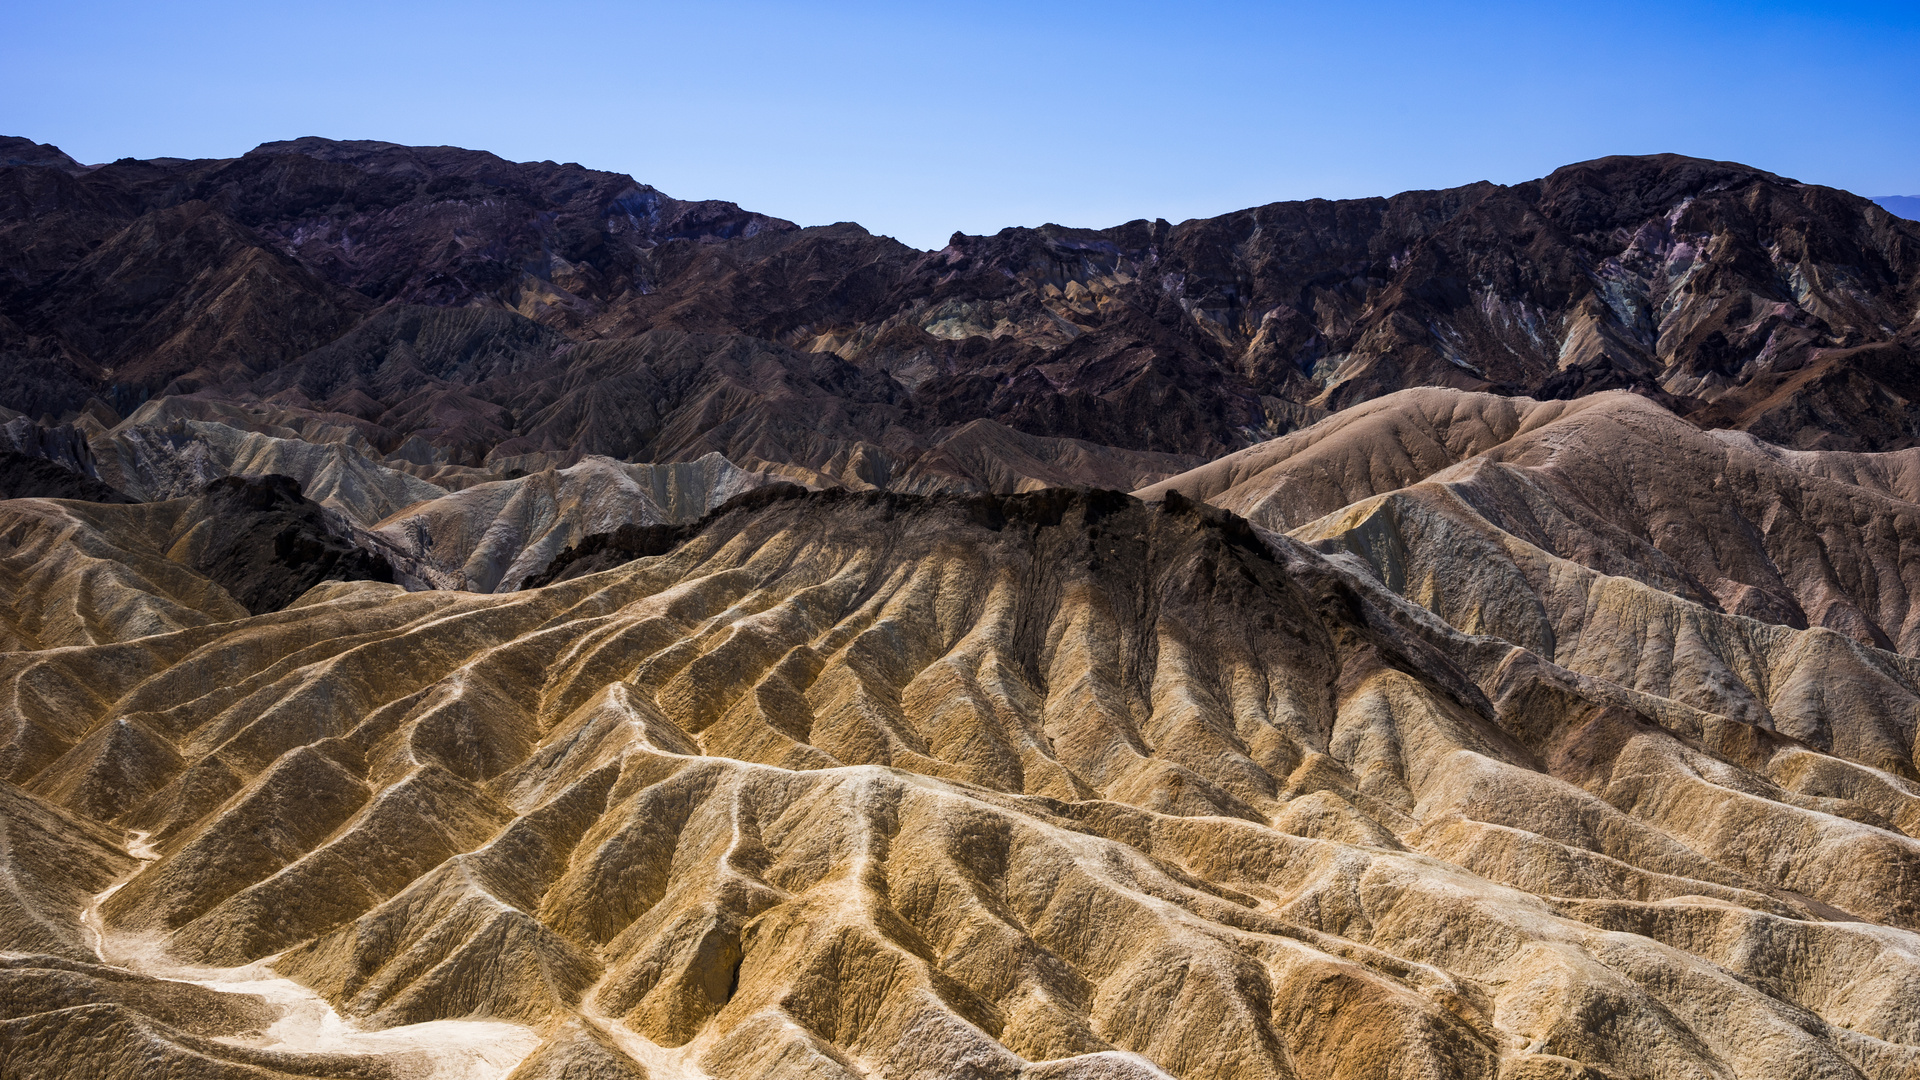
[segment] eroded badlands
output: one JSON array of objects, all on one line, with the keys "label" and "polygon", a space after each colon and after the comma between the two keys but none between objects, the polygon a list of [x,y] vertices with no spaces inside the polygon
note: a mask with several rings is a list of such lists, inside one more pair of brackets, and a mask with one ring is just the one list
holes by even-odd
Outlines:
[{"label": "eroded badlands", "polygon": [[1915,518],[1904,455],[1796,454],[1693,427],[1624,393],[1555,404],[1434,390],[1396,394],[1141,493],[930,496],[759,486],[670,537],[664,554],[582,561],[545,586],[515,592],[415,591],[375,581],[323,581],[283,610],[248,616],[168,531],[191,499],[132,506],[13,500],[0,559],[14,610],[3,692],[0,1070],[10,1076],[720,1078],[1913,1077],[1920,1062],[1920,796],[1913,748],[1920,684],[1902,555]]}]

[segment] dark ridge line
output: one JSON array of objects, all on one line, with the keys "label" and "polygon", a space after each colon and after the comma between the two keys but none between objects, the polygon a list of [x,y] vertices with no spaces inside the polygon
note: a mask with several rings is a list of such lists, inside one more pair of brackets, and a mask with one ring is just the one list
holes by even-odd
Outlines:
[{"label": "dark ridge line", "polygon": [[693,522],[678,524],[623,524],[613,531],[591,534],[559,553],[545,568],[521,580],[518,590],[538,588],[613,568],[634,560],[667,554],[730,514],[758,512],[783,502],[802,501],[821,506],[881,507],[886,521],[899,514],[952,506],[964,512],[967,522],[997,532],[1011,525],[1057,527],[1071,508],[1084,507],[1089,525],[1138,504],[1169,514],[1195,517],[1204,528],[1214,530],[1231,546],[1276,562],[1276,555],[1248,521],[1233,513],[1169,490],[1163,501],[1147,503],[1125,492],[1099,488],[1050,487],[1022,493],[906,493],[887,490],[849,491],[845,489],[811,490],[793,483],[779,482],[740,493]]}]

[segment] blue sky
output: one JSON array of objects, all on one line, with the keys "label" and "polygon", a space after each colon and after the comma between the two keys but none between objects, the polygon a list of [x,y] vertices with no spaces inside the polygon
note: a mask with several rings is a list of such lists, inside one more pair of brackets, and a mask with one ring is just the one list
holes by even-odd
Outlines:
[{"label": "blue sky", "polygon": [[455,144],[630,173],[680,198],[723,198],[809,225],[851,219],[920,247],[939,247],[950,233],[1046,222],[1100,227],[1143,216],[1182,220],[1281,199],[1360,196],[1486,180],[1514,183],[1596,155],[1669,151],[1738,161],[1870,195],[1920,194],[1920,3],[1835,4],[1733,3],[1472,4],[1102,3],[535,4],[0,2],[0,131],[55,143],[85,162],[128,156],[234,156],[263,141],[305,135]]}]

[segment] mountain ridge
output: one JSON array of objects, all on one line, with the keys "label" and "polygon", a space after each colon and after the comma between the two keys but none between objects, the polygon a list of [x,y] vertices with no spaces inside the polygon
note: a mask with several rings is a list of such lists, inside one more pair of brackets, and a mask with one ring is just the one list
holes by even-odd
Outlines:
[{"label": "mountain ridge", "polygon": [[[305,139],[270,144],[223,162],[117,162],[74,176],[51,166],[10,165],[1,181],[15,193],[0,234],[13,285],[0,289],[0,345],[15,355],[10,407],[61,416],[97,395],[123,413],[155,393],[267,394],[272,371],[303,347],[336,339],[382,304],[473,305],[520,313],[574,341],[618,339],[657,329],[740,334],[842,359],[898,385],[933,425],[989,418],[1025,433],[1147,451],[1217,456],[1346,405],[1414,384],[1558,397],[1622,386],[1655,395],[1682,413],[1789,444],[1885,450],[1913,444],[1918,424],[1905,407],[1920,229],[1857,197],[1741,166],[1666,155],[1595,159],[1516,186],[1481,185],[1371,199],[1277,203],[1177,225],[1139,221],[1104,229],[1008,229],[922,253],[849,224],[804,229],[724,203],[675,201],[629,178],[568,165],[506,162],[484,152]],[[118,228],[143,268],[157,228],[189,259],[237,260],[216,327],[193,286],[156,309],[114,300],[112,273],[82,270],[80,255]],[[313,306],[308,336],[269,346],[229,312],[238,289],[263,307]],[[101,351],[104,328],[76,323],[61,302],[139,331],[116,351]],[[196,238],[180,214],[215,224],[220,240]],[[278,258],[328,282],[289,279]],[[1870,403],[1879,425],[1854,423]]]},{"label": "mountain ridge", "polygon": [[[371,582],[321,584],[287,611],[119,642],[0,657],[17,748],[4,763],[29,814],[137,828],[143,863],[92,850],[78,821],[52,842],[101,882],[132,878],[97,901],[105,956],[245,994],[271,983],[259,957],[371,1032],[450,1022],[522,1024],[521,1056],[540,1070],[614,1061],[625,1078],[681,1069],[716,1077],[929,1075],[962,1061],[983,1077],[1350,1077],[1414,1063],[1425,1076],[1902,1075],[1920,1062],[1904,991],[1920,974],[1901,947],[1920,920],[1901,882],[1920,859],[1920,793],[1842,739],[1827,746],[1457,629],[1355,562],[1174,494],[1156,508],[1116,492],[925,496],[787,488],[749,493],[644,557],[518,594],[409,593]],[[310,1042],[238,1059],[245,1035],[202,1041],[154,1014],[187,1009],[156,994],[140,1030],[94,1036],[93,1047],[138,1047],[189,1075],[228,1076],[241,1060],[293,1076],[325,1067]],[[1920,668],[1906,662],[1885,682],[1829,683],[1859,701],[1801,696],[1800,706],[1837,718],[1913,696]],[[238,686],[207,677],[239,652],[258,656]],[[139,960],[138,934],[161,935],[171,960]],[[57,911],[47,933],[81,937]],[[1591,1001],[1631,1023],[1596,1023]]]},{"label": "mountain ridge", "polygon": [[451,148],[296,138],[224,160],[77,163],[49,145],[0,139],[0,459],[0,833],[0,1076],[47,1080],[163,1074],[178,1080],[945,1080],[1372,1080],[1910,1080],[1920,1068],[1920,431],[1920,227],[1869,201],[1736,165],[1667,155],[1597,159],[1524,183],[1260,206],[1206,220],[1004,230],[921,253],[848,223],[808,229],[724,203],[675,200],[622,175]]},{"label": "mountain ridge", "polygon": [[1890,212],[1909,220],[1920,220],[1920,196],[1876,196],[1871,199]]}]

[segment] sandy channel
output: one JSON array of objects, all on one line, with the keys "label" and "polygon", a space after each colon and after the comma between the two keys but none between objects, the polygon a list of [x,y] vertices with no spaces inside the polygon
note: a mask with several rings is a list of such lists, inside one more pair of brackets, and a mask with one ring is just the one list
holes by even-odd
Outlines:
[{"label": "sandy channel", "polygon": [[104,963],[158,978],[197,985],[221,992],[256,995],[280,1012],[277,1020],[263,1031],[217,1039],[221,1043],[275,1051],[401,1056],[421,1064],[420,1080],[502,1080],[541,1044],[542,1037],[525,1026],[493,1020],[445,1020],[374,1030],[362,1030],[307,987],[276,974],[271,967],[277,955],[241,967],[221,968],[184,964],[165,954],[163,935],[117,932],[105,926],[101,910],[107,900],[157,857],[147,833],[133,832],[125,848],[142,865],[132,874],[94,896],[80,917],[89,942]]}]

